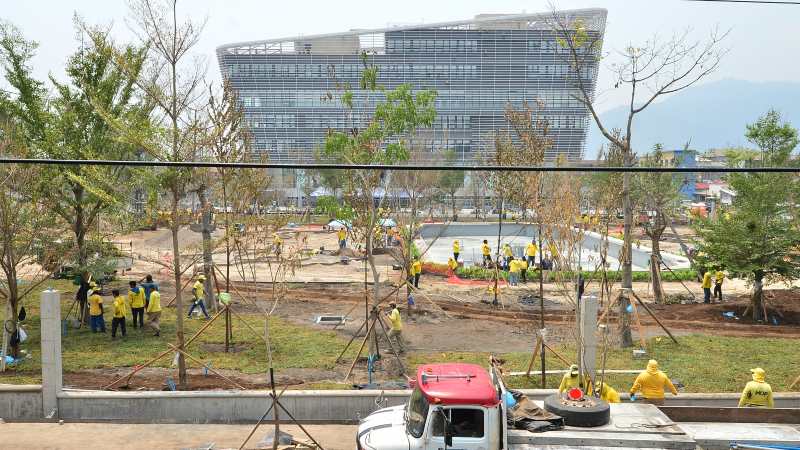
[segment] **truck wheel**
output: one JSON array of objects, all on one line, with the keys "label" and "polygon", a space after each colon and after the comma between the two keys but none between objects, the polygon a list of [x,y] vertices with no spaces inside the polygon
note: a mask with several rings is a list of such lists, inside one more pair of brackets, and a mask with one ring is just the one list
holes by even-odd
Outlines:
[{"label": "truck wheel", "polygon": [[600,399],[584,396],[581,400],[575,401],[570,400],[559,394],[555,394],[544,399],[544,405],[546,410],[563,418],[567,426],[582,427],[595,427],[607,424],[610,420],[610,407],[608,403]]}]

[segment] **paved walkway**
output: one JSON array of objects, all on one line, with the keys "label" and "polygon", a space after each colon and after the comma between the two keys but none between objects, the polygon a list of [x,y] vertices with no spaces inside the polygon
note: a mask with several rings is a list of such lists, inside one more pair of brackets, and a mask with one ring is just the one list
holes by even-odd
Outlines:
[{"label": "paved walkway", "polygon": [[[212,442],[215,450],[231,448],[238,449],[244,439],[252,429],[252,425],[178,425],[83,423],[66,423],[62,425],[55,423],[5,423],[0,426],[2,437],[0,441],[0,449],[26,449],[33,450],[68,449],[83,450],[89,448],[142,450],[207,448]],[[306,427],[318,442],[327,450],[350,450],[354,449],[356,426],[315,425]],[[270,429],[269,425],[262,425],[252,437],[246,448],[254,449]],[[281,430],[289,433],[299,441],[305,441],[305,435],[297,426],[281,426]]]}]

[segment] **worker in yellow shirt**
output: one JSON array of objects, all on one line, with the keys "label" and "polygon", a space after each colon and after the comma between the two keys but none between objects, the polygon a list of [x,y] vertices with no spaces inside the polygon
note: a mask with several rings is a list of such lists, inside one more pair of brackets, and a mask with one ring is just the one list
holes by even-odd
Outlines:
[{"label": "worker in yellow shirt", "polygon": [[585,393],[591,393],[591,380],[586,375],[580,376],[578,364],[572,364],[569,370],[562,378],[559,388],[559,393],[564,393],[564,392],[574,388],[579,388]]},{"label": "worker in yellow shirt", "polygon": [[724,272],[718,268],[715,273],[714,288],[713,295],[716,300],[721,303],[722,301],[722,287],[725,276]]},{"label": "worker in yellow shirt", "polygon": [[535,259],[538,248],[536,244],[534,239],[526,246],[526,254],[527,264],[530,268],[535,266]]},{"label": "worker in yellow shirt", "polygon": [[491,255],[491,249],[489,245],[487,240],[483,240],[483,242],[481,246],[481,250],[483,259],[483,266],[489,268],[492,260]]},{"label": "worker in yellow shirt", "polygon": [[600,383],[600,386],[597,390],[597,394],[600,398],[608,403],[619,403],[621,402],[619,393],[612,387],[606,383]]},{"label": "worker in yellow shirt", "polygon": [[521,259],[517,261],[518,263],[520,277],[520,281],[524,283],[527,283],[527,276],[528,264],[526,260],[525,259]]},{"label": "worker in yellow shirt", "polygon": [[205,291],[204,284],[206,277],[202,274],[197,277],[196,283],[195,281],[192,291],[193,295],[193,301],[192,305],[189,310],[188,314],[188,318],[191,318],[193,311],[199,306],[206,319],[210,319],[208,314],[204,303]]},{"label": "worker in yellow shirt", "polygon": [[449,274],[450,276],[455,275],[455,272],[458,266],[458,262],[452,257],[449,257],[448,262],[448,268]]},{"label": "worker in yellow shirt", "polygon": [[283,242],[281,238],[277,233],[273,233],[273,246],[275,253],[279,258],[282,252],[282,246]]},{"label": "worker in yellow shirt", "polygon": [[513,258],[513,252],[511,246],[507,243],[506,242],[503,246],[504,265],[504,269],[506,270],[510,270],[510,263]]},{"label": "worker in yellow shirt", "polygon": [[148,322],[148,326],[154,330],[154,336],[160,336],[160,318],[162,310],[160,302],[160,293],[158,290],[158,286],[154,286],[150,294],[150,300],[146,309]]},{"label": "worker in yellow shirt", "polygon": [[457,262],[460,254],[460,244],[458,240],[454,240],[453,245],[453,257]]},{"label": "worker in yellow shirt", "polygon": [[133,328],[137,328],[137,317],[138,319],[138,326],[143,328],[144,318],[145,298],[144,289],[138,286],[137,285],[136,281],[130,281],[129,284],[130,287],[128,293],[128,303],[131,309],[132,315],[132,322]]},{"label": "worker in yellow shirt", "polygon": [[419,280],[421,276],[422,272],[422,264],[419,257],[415,257],[413,262],[411,268],[413,279],[413,283],[415,288],[419,288]]},{"label": "worker in yellow shirt", "polygon": [[395,341],[400,353],[404,353],[406,348],[402,332],[403,328],[401,315],[399,310],[394,302],[389,303],[390,311],[387,316],[391,324],[391,328],[388,334],[390,341]]},{"label": "worker in yellow shirt", "polygon": [[517,286],[518,282],[519,272],[519,264],[517,260],[512,258],[508,263],[509,278],[508,278],[510,286]]},{"label": "worker in yellow shirt", "polygon": [[96,283],[93,282],[89,284],[91,288],[88,300],[89,304],[90,324],[91,330],[94,334],[99,331],[105,333],[106,329],[103,314],[103,302],[102,298],[99,294]]},{"label": "worker in yellow shirt", "polygon": [[710,270],[707,270],[703,276],[702,286],[704,294],[704,303],[710,303],[711,301],[712,274]]},{"label": "worker in yellow shirt", "polygon": [[337,231],[337,238],[338,240],[339,248],[342,249],[346,248],[346,238],[347,234],[346,229],[343,227]]},{"label": "worker in yellow shirt", "polygon": [[112,339],[116,339],[116,332],[118,327],[121,328],[122,337],[126,337],[126,329],[125,316],[126,310],[125,299],[120,294],[118,289],[112,290],[113,302],[113,311],[111,335]]},{"label": "worker in yellow shirt", "polygon": [[765,371],[761,368],[751,369],[752,376],[752,380],[747,383],[745,388],[741,395],[738,405],[740,407],[774,408],[773,392],[770,385],[765,380]]},{"label": "worker in yellow shirt", "polygon": [[645,402],[657,405],[664,405],[664,392],[666,387],[671,391],[673,395],[677,396],[678,392],[672,382],[664,372],[660,371],[656,360],[650,360],[645,371],[641,372],[637,377],[630,390],[631,401],[636,401],[637,398],[636,393],[641,392],[642,397]]}]

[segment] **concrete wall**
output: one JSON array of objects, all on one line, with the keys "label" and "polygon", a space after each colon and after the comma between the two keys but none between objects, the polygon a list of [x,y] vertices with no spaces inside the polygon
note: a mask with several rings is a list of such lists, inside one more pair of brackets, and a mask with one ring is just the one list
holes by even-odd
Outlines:
[{"label": "concrete wall", "polygon": [[42,390],[40,385],[0,385],[0,418],[7,420],[39,420],[43,418],[42,397]]},{"label": "concrete wall", "polygon": [[[60,418],[70,421],[112,421],[138,423],[240,423],[257,421],[269,406],[268,391],[262,391],[117,392],[103,391],[76,391],[68,390],[58,395],[58,409]],[[285,391],[280,401],[298,420],[311,423],[353,423],[380,407],[404,404],[411,391],[331,391]],[[33,421],[43,419],[41,386],[10,386],[0,386],[0,419]],[[738,401],[738,394],[683,394],[677,397],[667,396],[666,406],[735,407]],[[776,408],[800,408],[800,394],[775,394]],[[555,392],[554,390],[523,390],[525,394],[536,400],[541,400]],[[289,417],[282,413],[280,417],[285,420]]]},{"label": "concrete wall", "polygon": [[[62,419],[69,420],[130,422],[137,423],[237,423],[258,421],[271,404],[267,391],[203,391],[181,392],[115,392],[67,391],[59,395],[59,412]],[[286,391],[280,398],[281,403],[296,419],[304,422],[337,423],[353,423],[380,407],[404,404],[409,394],[408,390],[382,394],[381,391]],[[288,416],[281,411],[280,419],[289,420]],[[272,419],[272,411],[267,418]]]}]

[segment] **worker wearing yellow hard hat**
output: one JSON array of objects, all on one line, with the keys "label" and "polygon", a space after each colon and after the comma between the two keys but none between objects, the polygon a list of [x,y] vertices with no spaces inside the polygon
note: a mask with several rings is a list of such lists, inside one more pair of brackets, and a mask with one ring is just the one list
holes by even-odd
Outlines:
[{"label": "worker wearing yellow hard hat", "polygon": [[741,407],[774,408],[774,404],[773,395],[771,387],[765,380],[765,370],[760,368],[751,369],[752,377],[752,381],[748,382],[741,395],[738,406]]},{"label": "worker wearing yellow hard hat", "polygon": [[654,360],[650,360],[645,371],[639,374],[630,390],[631,397],[631,401],[638,399],[636,394],[640,392],[642,397],[645,402],[658,405],[664,405],[665,388],[668,388],[674,395],[678,395],[677,390],[667,375],[659,369],[658,361]]}]

